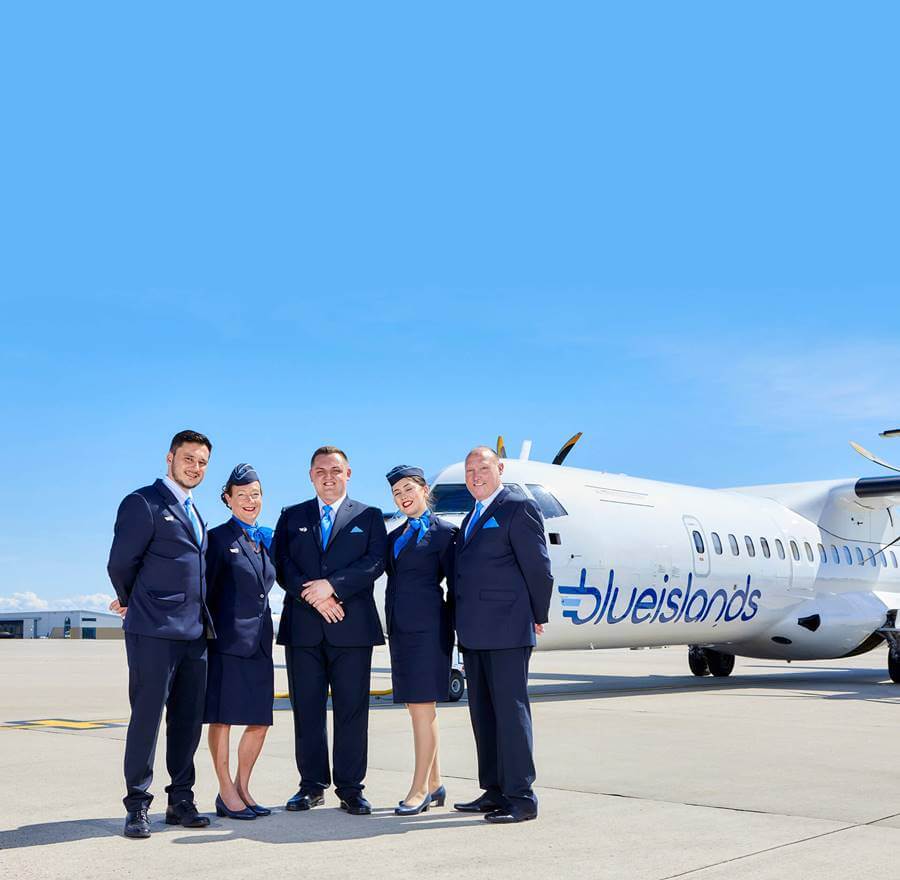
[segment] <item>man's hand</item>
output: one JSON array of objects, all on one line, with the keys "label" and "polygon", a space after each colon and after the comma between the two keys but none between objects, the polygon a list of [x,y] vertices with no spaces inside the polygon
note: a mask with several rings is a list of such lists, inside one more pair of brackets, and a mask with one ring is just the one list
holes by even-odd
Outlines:
[{"label": "man's hand", "polygon": [[127,606],[122,606],[118,599],[114,599],[108,606],[110,611],[119,615],[123,619],[125,618],[127,611]]},{"label": "man's hand", "polygon": [[534,631],[536,635],[541,635],[544,633],[544,629],[545,625],[536,623],[534,625]]},{"label": "man's hand", "polygon": [[327,622],[332,623],[340,621],[344,618],[344,610],[340,604],[332,597],[320,601],[315,607],[318,612],[324,617]]},{"label": "man's hand", "polygon": [[334,590],[327,579],[316,579],[304,583],[301,598],[317,608],[320,603],[334,595]]}]

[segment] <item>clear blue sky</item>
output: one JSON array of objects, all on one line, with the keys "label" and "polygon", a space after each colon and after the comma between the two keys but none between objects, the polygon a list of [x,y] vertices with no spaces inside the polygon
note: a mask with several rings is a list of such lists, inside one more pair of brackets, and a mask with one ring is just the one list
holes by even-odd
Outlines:
[{"label": "clear blue sky", "polygon": [[386,470],[403,461],[435,470],[502,432],[512,450],[531,437],[536,458],[549,458],[575,430],[586,435],[569,460],[574,465],[710,486],[843,477],[877,472],[847,447],[851,437],[889,458],[900,459],[900,443],[877,440],[876,431],[900,423],[900,301],[896,3],[525,3],[504,4],[144,4],[44,4],[5,9],[0,22],[2,105],[0,435],[6,503],[0,505],[0,607],[98,603],[110,591],[104,570],[116,507],[123,494],[160,476],[170,435],[186,426],[208,433],[216,448],[197,506],[214,524],[225,517],[216,491],[235,462],[251,461],[263,475],[265,521],[272,525],[281,506],[309,496],[308,452],[322,442],[338,443],[352,456],[354,496],[387,505]]}]

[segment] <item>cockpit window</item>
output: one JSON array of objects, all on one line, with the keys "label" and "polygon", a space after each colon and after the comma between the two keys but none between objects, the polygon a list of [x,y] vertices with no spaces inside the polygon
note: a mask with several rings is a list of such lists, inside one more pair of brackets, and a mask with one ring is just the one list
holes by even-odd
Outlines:
[{"label": "cockpit window", "polygon": [[[466,514],[474,508],[475,502],[464,483],[456,484],[442,483],[433,486],[431,490],[434,512],[438,514]],[[520,485],[509,483],[503,485],[514,494],[525,497],[525,493]]]},{"label": "cockpit window", "polygon": [[526,484],[535,500],[538,504],[545,519],[549,519],[557,517],[566,516],[567,512],[557,499],[542,485],[530,484]]}]

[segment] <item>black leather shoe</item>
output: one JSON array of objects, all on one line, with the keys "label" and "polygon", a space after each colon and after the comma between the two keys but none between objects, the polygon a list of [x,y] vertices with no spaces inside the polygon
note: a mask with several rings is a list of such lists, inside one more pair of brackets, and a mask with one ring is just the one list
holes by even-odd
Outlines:
[{"label": "black leather shoe", "polygon": [[506,809],[505,805],[498,803],[496,799],[486,792],[473,801],[454,804],[454,809],[461,812],[476,812],[487,813]]},{"label": "black leather shoe", "polygon": [[129,838],[140,839],[149,838],[151,835],[151,830],[147,807],[143,807],[133,811],[128,811],[124,827],[123,835]]},{"label": "black leather shoe", "polygon": [[209,817],[199,814],[196,807],[192,802],[187,801],[183,801],[167,807],[165,818],[166,825],[179,825],[189,828],[209,827],[210,821]]},{"label": "black leather shoe", "polygon": [[311,791],[305,792],[300,790],[286,802],[286,811],[305,811],[324,804],[324,792],[320,791]]},{"label": "black leather shoe", "polygon": [[340,799],[340,808],[352,815],[371,815],[371,804],[361,795],[352,795]]},{"label": "black leather shoe", "polygon": [[245,805],[243,809],[237,810],[233,810],[228,808],[221,797],[221,795],[217,795],[215,803],[216,812],[217,816],[241,820],[255,820],[257,815],[252,809]]},{"label": "black leather shoe", "polygon": [[484,817],[487,822],[494,824],[512,824],[532,820],[537,818],[537,813],[515,813],[505,809],[489,812]]}]

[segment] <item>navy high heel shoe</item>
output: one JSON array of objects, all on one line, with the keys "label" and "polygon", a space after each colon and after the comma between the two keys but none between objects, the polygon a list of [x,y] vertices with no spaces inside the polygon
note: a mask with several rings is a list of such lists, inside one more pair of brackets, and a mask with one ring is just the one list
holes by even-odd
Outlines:
[{"label": "navy high heel shoe", "polygon": [[443,784],[430,794],[432,801],[432,805],[440,807],[444,806],[446,799],[446,790]]},{"label": "navy high heel shoe", "polygon": [[431,794],[428,794],[418,806],[407,806],[402,802],[394,809],[395,814],[401,816],[408,816],[426,812],[431,804],[432,800]]},{"label": "navy high heel shoe", "polygon": [[251,820],[256,818],[257,814],[248,807],[246,807],[242,810],[230,810],[224,803],[220,795],[217,795],[215,803],[216,811],[217,816],[243,820]]},{"label": "navy high heel shoe", "polygon": [[249,804],[244,796],[238,788],[238,796],[244,801],[246,808],[252,811],[257,816],[267,816],[271,815],[272,811],[270,808],[264,807],[258,804]]}]

